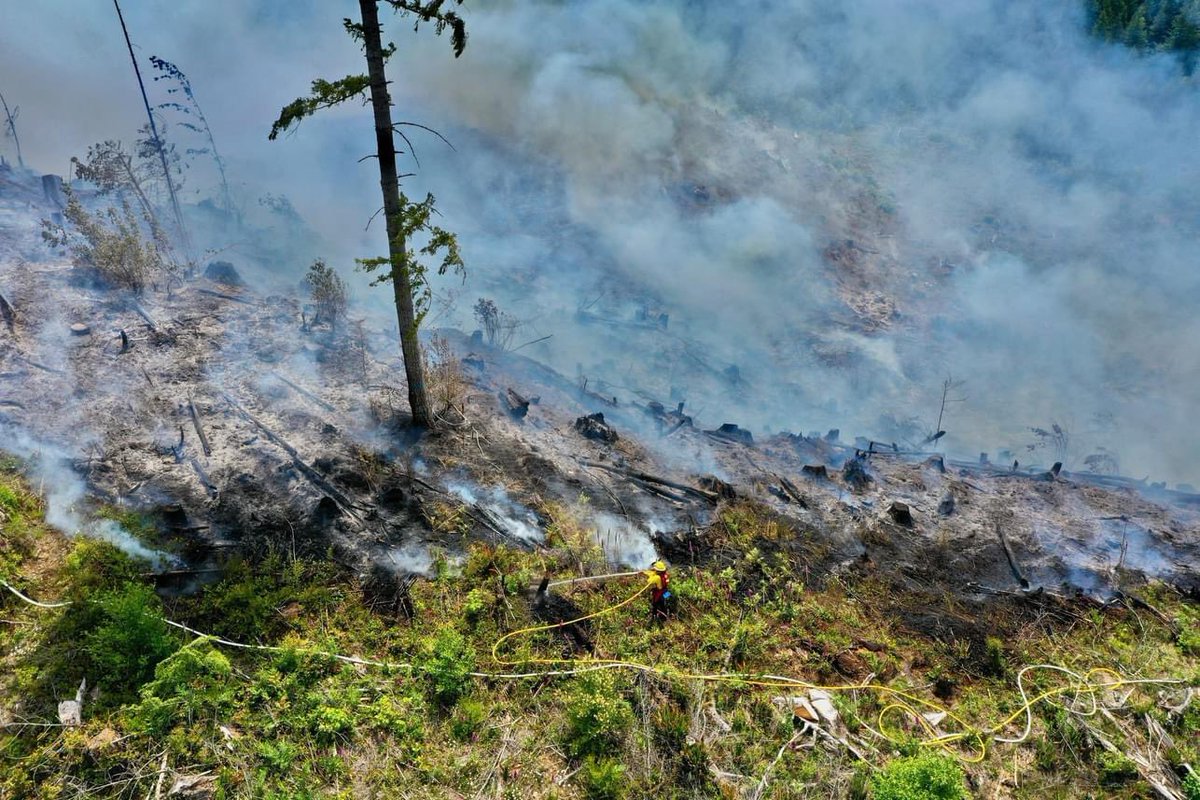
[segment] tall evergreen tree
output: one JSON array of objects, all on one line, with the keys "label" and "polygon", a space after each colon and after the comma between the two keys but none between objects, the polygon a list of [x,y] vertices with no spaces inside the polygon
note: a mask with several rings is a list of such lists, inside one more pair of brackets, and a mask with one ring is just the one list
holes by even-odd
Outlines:
[{"label": "tall evergreen tree", "polygon": [[[467,40],[464,21],[453,10],[443,10],[446,0],[359,0],[361,23],[346,18],[343,23],[347,33],[362,44],[367,64],[367,74],[351,75],[336,81],[313,80],[311,96],[299,98],[283,108],[270,133],[270,140],[318,111],[369,94],[374,114],[377,159],[389,248],[388,257],[359,260],[367,272],[386,266],[387,270],[375,282],[392,281],[413,425],[431,428],[433,421],[427,398],[418,333],[430,297],[425,268],[418,255],[434,256],[442,252],[439,275],[449,270],[462,271],[463,265],[455,235],[429,223],[435,211],[433,195],[412,203],[400,189],[396,158],[395,136],[407,140],[399,128],[413,123],[393,122],[385,68],[387,60],[397,51],[394,43],[383,44],[377,8],[381,2],[399,13],[416,17],[418,27],[423,22],[433,24],[437,35],[450,28],[451,44],[456,57],[462,54]],[[418,252],[410,249],[414,237],[424,237],[425,243]],[[454,0],[456,6],[464,0]]]}]

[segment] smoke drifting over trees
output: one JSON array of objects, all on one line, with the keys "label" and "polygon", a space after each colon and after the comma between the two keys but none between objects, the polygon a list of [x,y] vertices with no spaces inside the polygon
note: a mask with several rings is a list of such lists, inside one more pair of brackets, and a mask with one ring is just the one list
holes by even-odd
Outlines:
[{"label": "smoke drifting over trees", "polygon": [[[1059,423],[1072,432],[1080,460],[1102,445],[1118,454],[1123,471],[1195,482],[1197,437],[1188,426],[1200,383],[1195,302],[1200,293],[1194,255],[1200,100],[1175,55],[1145,55],[1093,36],[1094,12],[1085,4],[877,2],[845,8],[817,2],[760,2],[751,8],[696,2],[483,4],[471,10],[475,43],[456,63],[443,45],[413,36],[395,62],[405,75],[393,89],[407,116],[444,131],[458,149],[426,160],[412,190],[435,191],[474,268],[465,296],[488,295],[551,339],[528,352],[556,364],[664,394],[677,387],[694,403],[753,427],[875,429],[882,414],[934,423],[941,380],[951,373],[969,388],[943,443],[965,451],[1032,442],[1029,428]],[[282,190],[335,241],[327,255],[343,258],[377,250],[381,231],[358,232],[373,210],[367,163],[358,174],[337,167],[371,150],[356,108],[347,108],[270,151],[264,140],[275,104],[302,91],[310,75],[351,72],[358,55],[336,28],[343,11],[305,2],[285,10],[260,1],[153,15],[167,5],[151,2],[136,20],[146,44],[185,68],[207,97],[234,183]],[[59,88],[62,108],[22,96],[23,124],[93,112],[25,149],[46,164],[62,162],[98,137],[67,143],[73,129],[122,131],[135,117],[69,43],[110,22],[83,15],[59,32],[66,44],[52,53],[18,41],[0,56],[3,72]],[[642,303],[670,313],[670,332],[657,343],[611,337],[566,324],[597,296],[607,315],[633,318]],[[678,361],[676,373],[639,374],[639,362]],[[741,378],[728,386],[714,377],[733,365]],[[122,70],[119,50],[95,59]],[[472,325],[469,306],[461,302],[459,324]],[[700,355],[711,373],[680,351]]]}]

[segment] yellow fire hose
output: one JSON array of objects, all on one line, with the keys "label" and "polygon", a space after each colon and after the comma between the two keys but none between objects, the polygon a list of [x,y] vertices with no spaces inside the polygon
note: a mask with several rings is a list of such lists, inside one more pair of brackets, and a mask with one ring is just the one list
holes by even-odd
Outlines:
[{"label": "yellow fire hose", "polygon": [[[878,734],[896,746],[904,742],[903,735],[888,731],[888,718],[898,714],[917,722],[926,737],[918,745],[926,747],[939,747],[968,763],[980,763],[986,756],[988,739],[1009,743],[1021,743],[1030,736],[1032,727],[1032,708],[1039,703],[1062,695],[1074,695],[1072,706],[1086,698],[1090,703],[1088,710],[1072,712],[1088,716],[1098,713],[1100,705],[1097,695],[1136,685],[1167,685],[1184,683],[1173,679],[1128,679],[1113,669],[1101,667],[1081,673],[1053,664],[1027,665],[1018,672],[1017,685],[1023,702],[1014,712],[992,727],[977,728],[944,706],[902,690],[871,683],[823,685],[783,676],[736,673],[690,673],[659,666],[620,660],[583,658],[535,658],[512,660],[500,656],[501,645],[516,637],[557,629],[610,614],[632,603],[649,588],[648,583],[617,603],[571,620],[523,628],[508,633],[496,639],[491,651],[493,661],[503,667],[520,667],[525,665],[568,666],[581,671],[610,668],[627,668],[674,678],[770,688],[812,689],[828,692],[872,692],[891,701],[878,714]],[[1025,686],[1025,676],[1036,670],[1056,672],[1070,678],[1068,683],[1030,697]],[[920,709],[944,714],[962,730],[949,733],[939,733]],[[1026,719],[1023,733],[1017,738],[1004,738],[998,735],[1023,715]],[[562,581],[550,585],[568,584],[581,581],[644,574],[633,572]],[[969,743],[975,752],[963,753],[952,745]],[[559,673],[526,672],[524,676]]]}]

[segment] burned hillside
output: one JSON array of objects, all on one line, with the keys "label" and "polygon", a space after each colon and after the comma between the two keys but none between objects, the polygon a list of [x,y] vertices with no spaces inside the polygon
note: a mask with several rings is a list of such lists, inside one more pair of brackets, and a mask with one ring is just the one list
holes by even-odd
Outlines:
[{"label": "burned hillside", "polygon": [[533,549],[545,544],[538,506],[587,496],[593,523],[616,564],[644,566],[658,550],[684,562],[708,557],[717,506],[747,502],[770,509],[804,546],[814,580],[848,569],[882,571],[908,587],[937,586],[958,596],[981,598],[989,592],[1082,592],[1106,601],[1132,580],[1159,579],[1195,593],[1200,496],[1151,488],[1110,476],[960,462],[848,435],[752,432],[721,418],[719,407],[693,419],[687,401],[656,397],[635,387],[600,387],[487,343],[483,336],[442,331],[429,370],[443,430],[415,439],[405,433],[405,389],[395,336],[365,320],[315,325],[303,294],[256,291],[228,265],[191,277],[172,289],[135,296],[92,283],[80,270],[42,254],[37,261],[6,259],[0,280],[8,311],[1,367],[8,446],[31,458],[66,506],[57,513],[83,527],[85,500],[70,487],[80,481],[91,499],[156,515],[182,546],[171,571],[210,567],[223,548],[261,554],[271,547],[316,554],[330,549],[357,572],[380,563],[419,572],[428,570],[430,545],[458,554],[472,537]]}]

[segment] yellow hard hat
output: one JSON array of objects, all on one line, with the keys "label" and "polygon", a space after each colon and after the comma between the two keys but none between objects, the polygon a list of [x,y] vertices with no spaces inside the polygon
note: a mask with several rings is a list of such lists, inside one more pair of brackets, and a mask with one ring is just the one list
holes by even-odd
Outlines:
[{"label": "yellow hard hat", "polygon": [[661,560],[658,560],[653,563],[652,568],[657,572],[664,572],[667,570],[667,566],[665,562]]}]

